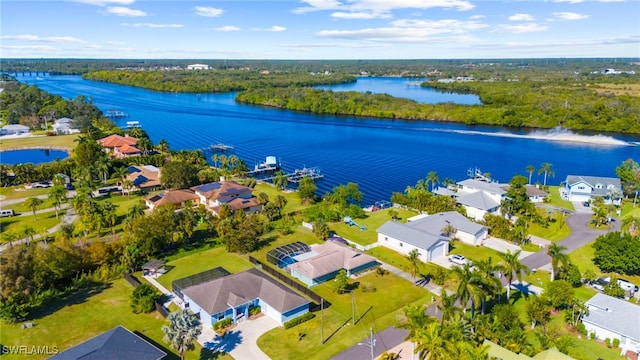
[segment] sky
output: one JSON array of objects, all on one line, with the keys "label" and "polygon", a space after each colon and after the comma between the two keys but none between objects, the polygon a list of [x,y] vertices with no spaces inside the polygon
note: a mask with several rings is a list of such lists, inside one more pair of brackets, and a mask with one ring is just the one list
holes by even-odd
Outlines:
[{"label": "sky", "polygon": [[640,0],[309,0],[252,1],[242,0],[213,1],[168,0],[0,0],[0,58],[116,58],[139,59],[451,59],[490,58],[606,57],[640,57]]}]

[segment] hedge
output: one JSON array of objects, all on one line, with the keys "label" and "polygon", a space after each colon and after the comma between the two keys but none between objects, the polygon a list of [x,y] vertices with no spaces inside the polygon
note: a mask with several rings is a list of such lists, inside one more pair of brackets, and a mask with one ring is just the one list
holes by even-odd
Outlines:
[{"label": "hedge", "polygon": [[222,328],[224,328],[232,324],[233,323],[233,319],[231,318],[226,318],[216,322],[213,327],[214,327],[214,330],[218,330]]},{"label": "hedge", "polygon": [[303,315],[302,315],[291,320],[287,321],[282,326],[286,329],[288,329],[307,321],[310,320],[315,317],[315,314],[311,313],[307,313]]}]

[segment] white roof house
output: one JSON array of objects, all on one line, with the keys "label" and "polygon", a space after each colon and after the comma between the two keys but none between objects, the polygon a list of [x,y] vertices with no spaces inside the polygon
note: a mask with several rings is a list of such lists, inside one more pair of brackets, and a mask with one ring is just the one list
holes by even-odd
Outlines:
[{"label": "white roof house", "polygon": [[205,64],[190,64],[192,65],[187,65],[187,69],[190,70],[209,70],[210,68],[210,66]]},{"label": "white roof house", "polygon": [[450,236],[470,244],[475,245],[480,245],[482,241],[486,238],[488,231],[488,227],[475,223],[456,211],[438,213],[417,219],[410,222],[411,227],[435,234],[446,235],[441,232],[447,225],[451,225],[455,229],[455,233]]},{"label": "white roof house", "polygon": [[17,124],[11,124],[3,126],[0,130],[0,135],[8,135],[17,134],[28,133],[30,132],[30,128],[28,126]]},{"label": "white roof house", "polygon": [[485,181],[476,179],[467,179],[462,181],[458,182],[457,203],[461,204],[465,209],[468,216],[478,221],[483,220],[486,213],[497,214],[500,209],[500,205],[506,194],[508,185],[496,182]]},{"label": "white roof house", "polygon": [[595,333],[597,339],[603,340],[607,338],[612,339],[616,338],[620,340],[620,345],[623,355],[628,349],[636,352],[640,352],[640,306],[600,293],[598,293],[586,302],[589,311],[587,315],[583,317],[582,321],[589,333]]},{"label": "white roof house", "polygon": [[611,204],[620,205],[622,194],[621,182],[619,178],[607,177],[586,176],[568,175],[561,190],[562,197],[568,200],[577,202],[590,201],[596,197],[600,197],[604,198],[606,204]]}]

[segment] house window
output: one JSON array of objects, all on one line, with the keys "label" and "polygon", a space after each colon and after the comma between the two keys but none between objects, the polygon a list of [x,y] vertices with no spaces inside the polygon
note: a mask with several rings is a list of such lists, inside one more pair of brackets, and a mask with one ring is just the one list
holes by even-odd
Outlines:
[{"label": "house window", "polygon": [[403,243],[401,242],[399,242],[399,246],[402,247],[403,247]]},{"label": "house window", "polygon": [[388,241],[388,237],[385,236],[384,239],[386,241]]},{"label": "house window", "polygon": [[598,189],[602,189],[603,185],[598,183],[598,184],[595,185],[595,188]]},{"label": "house window", "polygon": [[615,189],[615,185],[609,184],[611,185],[607,185],[607,189],[612,190],[610,189]]},{"label": "house window", "polygon": [[585,190],[585,187],[583,186],[578,186],[577,189],[580,190]]}]

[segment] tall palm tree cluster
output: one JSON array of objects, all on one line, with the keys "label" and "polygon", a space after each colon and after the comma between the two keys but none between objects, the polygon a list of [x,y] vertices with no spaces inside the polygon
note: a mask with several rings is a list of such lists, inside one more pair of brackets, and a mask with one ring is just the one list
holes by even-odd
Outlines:
[{"label": "tall palm tree cluster", "polygon": [[[452,273],[456,281],[455,290],[449,295],[443,288],[440,303],[436,306],[442,317],[441,323],[434,317],[427,315],[425,306],[409,305],[404,310],[405,321],[399,327],[409,330],[407,339],[415,343],[415,351],[421,359],[437,360],[442,359],[488,359],[487,348],[480,345],[486,338],[517,352],[531,349],[524,335],[524,326],[518,317],[518,313],[508,302],[510,295],[510,287],[514,279],[521,279],[523,275],[529,272],[528,268],[519,261],[520,250],[513,253],[509,251],[501,255],[501,262],[494,263],[491,258],[452,268]],[[503,276],[507,286],[507,296],[503,298]],[[417,262],[416,254],[408,256],[412,264]],[[412,276],[418,270],[418,266],[412,266]],[[475,314],[479,310],[481,315]]]}]

